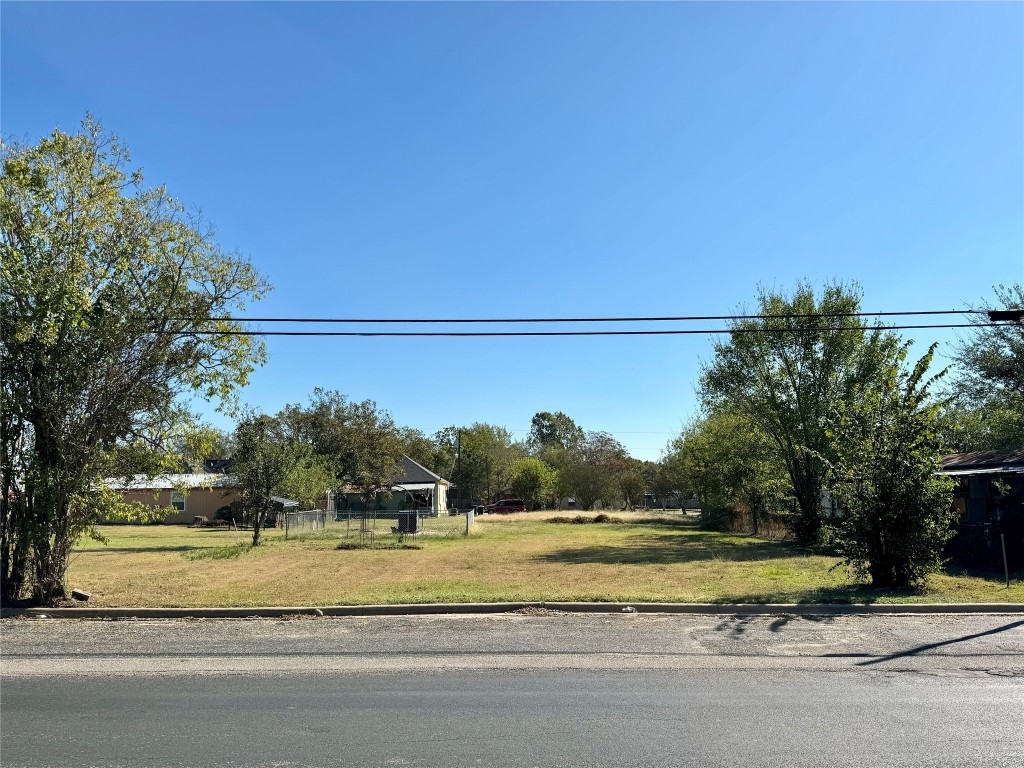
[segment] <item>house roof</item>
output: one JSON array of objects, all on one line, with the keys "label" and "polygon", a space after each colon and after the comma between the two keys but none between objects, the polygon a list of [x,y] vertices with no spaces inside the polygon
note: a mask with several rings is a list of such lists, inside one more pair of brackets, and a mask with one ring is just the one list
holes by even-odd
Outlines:
[{"label": "house roof", "polygon": [[[424,491],[433,490],[435,485],[450,486],[448,481],[416,462],[408,456],[403,456],[397,461],[401,471],[396,476],[390,489],[392,492],[413,491]],[[353,486],[344,486],[343,493],[361,493],[360,489]]]},{"label": "house roof", "polygon": [[940,472],[951,475],[988,474],[1010,473],[1014,474],[1024,472],[1024,448],[1016,448],[992,451],[984,451],[956,454],[943,457],[940,461]]},{"label": "house roof", "polygon": [[439,481],[443,484],[448,484],[448,481],[416,462],[408,456],[402,456],[398,463],[401,469],[401,473],[394,480],[395,485],[400,485],[405,486],[411,484],[427,483],[433,484]]},{"label": "house roof", "polygon": [[234,476],[217,473],[180,473],[176,474],[162,474],[155,477],[150,477],[146,475],[136,475],[131,477],[109,478],[103,482],[107,487],[116,490],[136,491],[153,490],[169,490],[182,487],[191,489],[202,488],[231,488],[237,486],[237,481]]}]

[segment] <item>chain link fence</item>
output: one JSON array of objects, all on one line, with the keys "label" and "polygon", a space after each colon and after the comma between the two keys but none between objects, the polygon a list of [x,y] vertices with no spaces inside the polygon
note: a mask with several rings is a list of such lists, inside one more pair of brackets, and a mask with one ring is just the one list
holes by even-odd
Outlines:
[{"label": "chain link fence", "polygon": [[284,537],[288,539],[317,537],[334,539],[363,546],[389,546],[417,537],[461,537],[468,536],[473,524],[474,510],[458,510],[452,509],[435,514],[431,510],[387,511],[347,511],[327,512],[320,510],[305,512],[289,512],[284,515]]},{"label": "chain link fence", "polygon": [[293,538],[306,535],[322,535],[326,533],[327,519],[327,513],[322,510],[312,510],[310,511],[285,512],[283,526],[285,539]]}]

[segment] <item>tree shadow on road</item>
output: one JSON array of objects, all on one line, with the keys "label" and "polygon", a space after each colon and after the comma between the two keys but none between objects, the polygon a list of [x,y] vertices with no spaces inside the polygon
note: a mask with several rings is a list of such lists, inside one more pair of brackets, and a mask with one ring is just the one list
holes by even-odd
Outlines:
[{"label": "tree shadow on road", "polygon": [[995,628],[938,642],[925,644],[884,656],[871,659],[857,663],[857,666],[869,666],[893,660],[917,655],[938,648],[986,636],[1000,633],[1024,626],[1024,620],[1016,620]]},{"label": "tree shadow on road", "polygon": [[[736,616],[723,620],[714,628],[716,632],[726,633],[734,637],[740,637],[753,627],[750,626],[769,617],[762,616]],[[772,617],[771,623],[766,627],[770,632],[777,633],[790,623],[794,621],[803,621],[828,624],[833,622],[837,618],[833,615],[800,615],[788,614]]]}]

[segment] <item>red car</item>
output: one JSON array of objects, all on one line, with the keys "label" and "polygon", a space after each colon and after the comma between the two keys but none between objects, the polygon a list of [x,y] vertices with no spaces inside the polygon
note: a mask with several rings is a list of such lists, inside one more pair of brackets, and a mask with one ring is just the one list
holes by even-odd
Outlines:
[{"label": "red car", "polygon": [[526,512],[526,507],[522,499],[504,499],[488,505],[484,506],[483,512],[505,514],[516,512]]}]

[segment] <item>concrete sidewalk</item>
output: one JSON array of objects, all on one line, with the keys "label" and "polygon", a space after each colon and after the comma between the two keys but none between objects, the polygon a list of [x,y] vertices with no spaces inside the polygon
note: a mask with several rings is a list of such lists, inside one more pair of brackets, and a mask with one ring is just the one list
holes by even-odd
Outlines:
[{"label": "concrete sidewalk", "polygon": [[203,608],[118,608],[98,607],[60,608],[34,608],[3,611],[2,617],[81,619],[113,619],[136,618],[142,619],[225,618],[275,618],[287,616],[391,616],[503,614],[519,611],[554,611],[566,613],[652,613],[718,616],[835,615],[899,615],[958,614],[1011,615],[1024,613],[1024,604],[1017,603],[785,604],[745,604],[552,602],[536,601],[500,603],[456,603],[326,606],[284,606]]},{"label": "concrete sidewalk", "polygon": [[0,674],[7,676],[94,675],[395,673],[399,671],[603,669],[607,670],[694,669],[842,671],[861,674],[875,670],[1011,677],[1024,676],[1024,617],[987,615],[834,615],[716,616],[656,613],[567,613],[534,611],[526,613],[315,618],[292,616],[287,618],[88,621],[66,620],[13,620],[0,623]]}]

